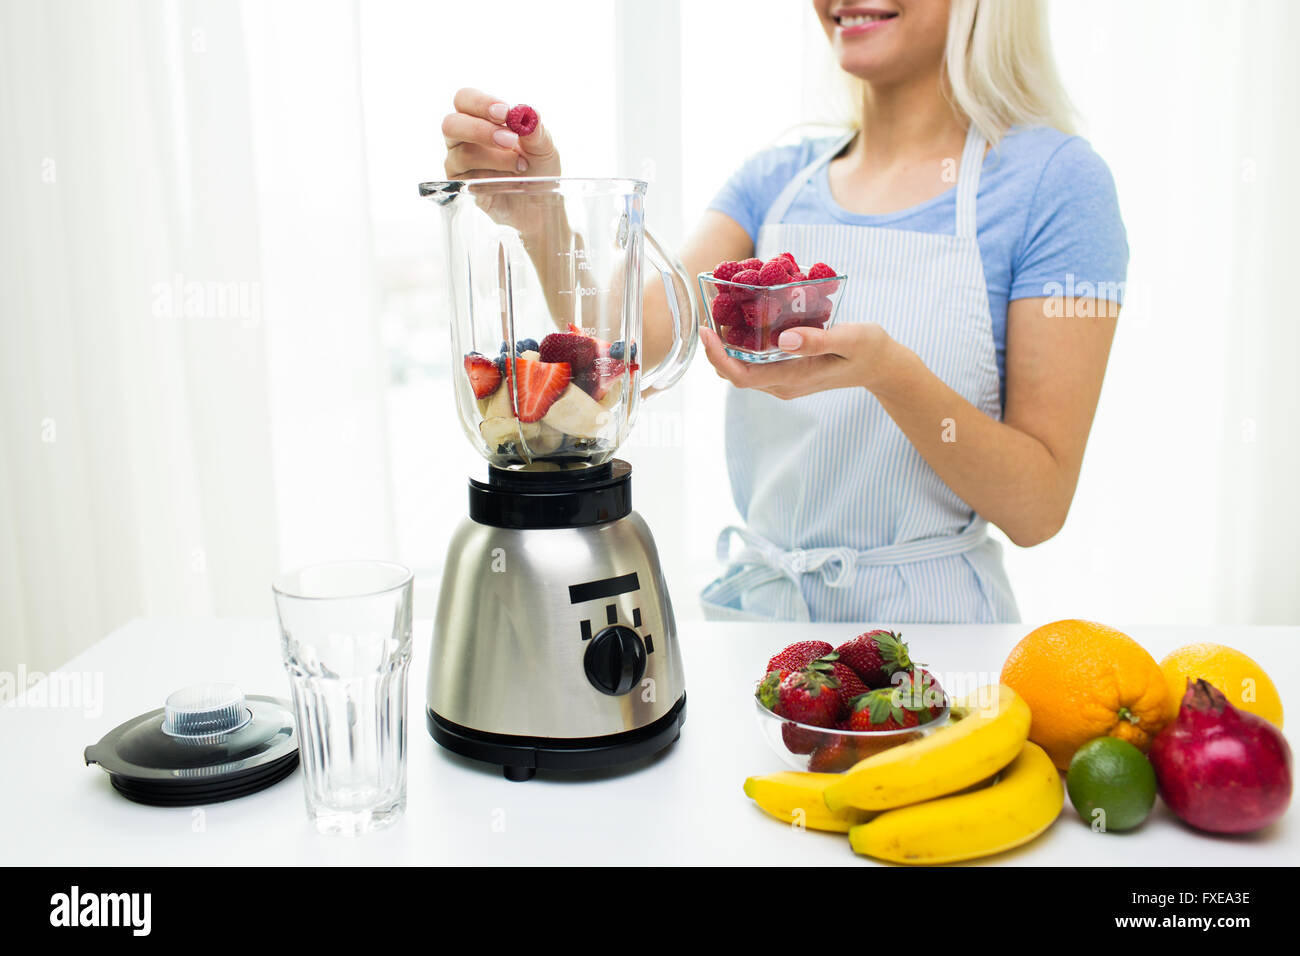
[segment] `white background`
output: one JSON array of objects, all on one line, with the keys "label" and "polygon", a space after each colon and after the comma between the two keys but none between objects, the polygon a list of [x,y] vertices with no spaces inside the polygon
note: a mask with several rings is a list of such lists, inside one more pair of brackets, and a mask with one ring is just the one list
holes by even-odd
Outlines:
[{"label": "white background", "polygon": [[[472,85],[537,107],[559,143],[566,174],[646,177],[650,227],[676,245],[729,173],[749,155],[843,109],[824,40],[805,3],[497,1],[487,13],[462,4],[415,2],[41,4],[8,0],[0,8],[1,318],[0,669],[53,667],[133,615],[270,614],[269,577],[279,569],[333,557],[395,557],[417,570],[417,615],[430,616],[449,530],[463,513],[465,477],[484,468],[458,431],[450,389],[446,318],[433,251],[435,215],[416,198],[416,183],[442,177],[441,119],[457,86]],[[1129,292],[1074,508],[1060,536],[1032,550],[1005,548],[1025,622],[1082,615],[1120,625],[1300,622],[1300,516],[1294,492],[1300,461],[1297,313],[1289,290],[1300,248],[1295,234],[1299,24],[1291,3],[1052,2],[1054,49],[1086,135],[1114,172],[1131,248]],[[648,403],[623,455],[636,465],[635,504],[656,531],[679,616],[698,616],[694,594],[717,571],[712,541],[733,515],[721,449],[723,386],[702,359],[677,389]],[[158,290],[179,275],[205,288],[233,281],[256,293],[256,313],[158,314]]]}]

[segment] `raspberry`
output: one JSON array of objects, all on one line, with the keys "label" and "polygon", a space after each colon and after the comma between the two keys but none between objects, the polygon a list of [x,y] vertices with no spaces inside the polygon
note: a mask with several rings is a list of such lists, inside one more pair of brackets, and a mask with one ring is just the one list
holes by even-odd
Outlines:
[{"label": "raspberry", "polygon": [[755,286],[761,285],[759,270],[746,268],[734,275],[730,281],[739,284]]},{"label": "raspberry", "polygon": [[822,262],[818,262],[808,269],[807,276],[810,279],[820,279],[833,278],[836,274],[834,270],[826,264]]},{"label": "raspberry", "polygon": [[751,258],[740,261],[739,265],[745,270],[749,269],[760,270],[763,264],[763,260],[756,258]]},{"label": "raspberry", "polygon": [[727,293],[721,293],[713,301],[711,308],[711,314],[715,325],[729,325],[737,321],[738,305],[737,300],[731,295]]},{"label": "raspberry", "polygon": [[732,261],[726,261],[718,265],[713,271],[713,276],[715,280],[724,281],[730,281],[742,268],[740,263]]},{"label": "raspberry", "polygon": [[725,331],[724,340],[727,344],[737,348],[754,351],[760,349],[761,334],[758,330],[739,325],[727,327]]},{"label": "raspberry", "polygon": [[535,131],[540,121],[539,115],[532,107],[519,103],[508,111],[506,122],[508,129],[520,136],[527,136]]},{"label": "raspberry", "polygon": [[765,286],[771,286],[784,284],[790,281],[789,273],[784,259],[778,258],[765,263],[759,272],[758,284]]},{"label": "raspberry", "polygon": [[789,264],[789,268],[788,270],[792,275],[800,270],[798,264],[792,253],[788,252],[783,252],[777,257],[787,260]]},{"label": "raspberry", "polygon": [[595,340],[582,334],[557,332],[547,335],[540,344],[539,353],[540,361],[547,363],[568,363],[576,376],[590,368],[594,363],[597,353],[597,346]]}]

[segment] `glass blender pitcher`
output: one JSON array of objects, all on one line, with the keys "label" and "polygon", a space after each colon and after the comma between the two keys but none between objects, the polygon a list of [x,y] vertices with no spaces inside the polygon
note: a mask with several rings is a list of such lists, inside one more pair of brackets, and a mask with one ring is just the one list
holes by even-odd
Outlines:
[{"label": "glass blender pitcher", "polygon": [[[610,459],[632,426],[642,394],[671,386],[687,368],[696,344],[697,315],[685,270],[644,227],[645,182],[623,179],[499,178],[420,184],[420,194],[438,204],[445,227],[454,359],[463,359],[464,372],[454,376],[458,415],[473,445],[496,467],[599,465]],[[646,342],[642,325],[643,263],[647,255],[662,278],[673,319],[671,333]]]},{"label": "glass blender pitcher", "polygon": [[[686,695],[672,607],[651,530],[631,506],[631,465],[613,455],[631,428],[643,393],[668,387],[684,373],[696,346],[697,316],[686,273],[644,228],[645,182],[618,179],[510,178],[421,184],[419,193],[437,203],[445,228],[446,266],[452,309],[453,374],[458,415],[472,443],[489,462],[487,480],[469,479],[468,513],[449,540],[431,645],[426,718],[433,739],[455,753],[499,766],[511,780],[526,780],[539,770],[581,770],[636,762],[673,744],[684,722]],[[673,323],[647,337],[642,326],[643,262],[647,256],[663,283]]]}]

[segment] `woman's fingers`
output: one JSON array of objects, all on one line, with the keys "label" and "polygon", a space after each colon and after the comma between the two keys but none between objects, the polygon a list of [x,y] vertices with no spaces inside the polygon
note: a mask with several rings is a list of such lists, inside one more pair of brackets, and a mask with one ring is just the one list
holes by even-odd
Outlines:
[{"label": "woman's fingers", "polygon": [[458,89],[453,98],[453,108],[458,112],[500,124],[504,124],[510,106],[499,99],[479,90],[469,87]]},{"label": "woman's fingers", "polygon": [[826,330],[812,327],[796,327],[781,331],[777,344],[782,350],[804,356],[813,356],[834,352],[829,334]]},{"label": "woman's fingers", "polygon": [[519,136],[507,129],[488,120],[462,113],[452,113],[445,116],[442,123],[442,130],[446,144],[450,148],[465,143],[499,147],[505,149],[516,149],[520,143]]},{"label": "woman's fingers", "polygon": [[[447,174],[453,178],[464,178],[467,171],[479,170],[514,173],[528,173],[535,176],[559,176],[561,171],[559,156],[548,129],[540,123],[532,133],[522,138],[504,126],[510,108],[509,104],[479,90],[467,87],[457,91],[453,98],[454,112],[444,116],[442,130],[449,153],[446,164]],[[506,159],[505,152],[513,153],[514,159]],[[460,155],[452,157],[459,149]]]},{"label": "woman's fingers", "polygon": [[701,327],[698,334],[704,346],[707,359],[714,367],[719,376],[740,387],[749,387],[746,380],[751,368],[747,364],[727,354],[717,334],[711,329]]},{"label": "woman's fingers", "polygon": [[535,130],[529,135],[517,138],[518,143],[525,155],[542,160],[557,158],[555,148],[549,132],[543,123],[539,122]]},{"label": "woman's fingers", "polygon": [[445,168],[448,178],[453,180],[458,179],[471,178],[470,173],[486,171],[501,173],[518,173],[528,170],[528,161],[512,150],[468,143],[463,143],[449,149],[445,163]]}]

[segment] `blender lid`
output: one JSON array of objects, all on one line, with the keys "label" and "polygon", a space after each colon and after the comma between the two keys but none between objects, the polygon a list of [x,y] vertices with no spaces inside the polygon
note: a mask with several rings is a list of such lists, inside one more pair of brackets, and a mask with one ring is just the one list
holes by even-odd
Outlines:
[{"label": "blender lid", "polygon": [[235,684],[206,683],[180,689],[168,697],[164,707],[125,721],[83,752],[86,765],[97,764],[108,773],[115,789],[130,799],[151,805],[184,806],[225,800],[262,790],[291,773],[299,757],[292,707],[285,700],[266,696],[244,695]]}]

